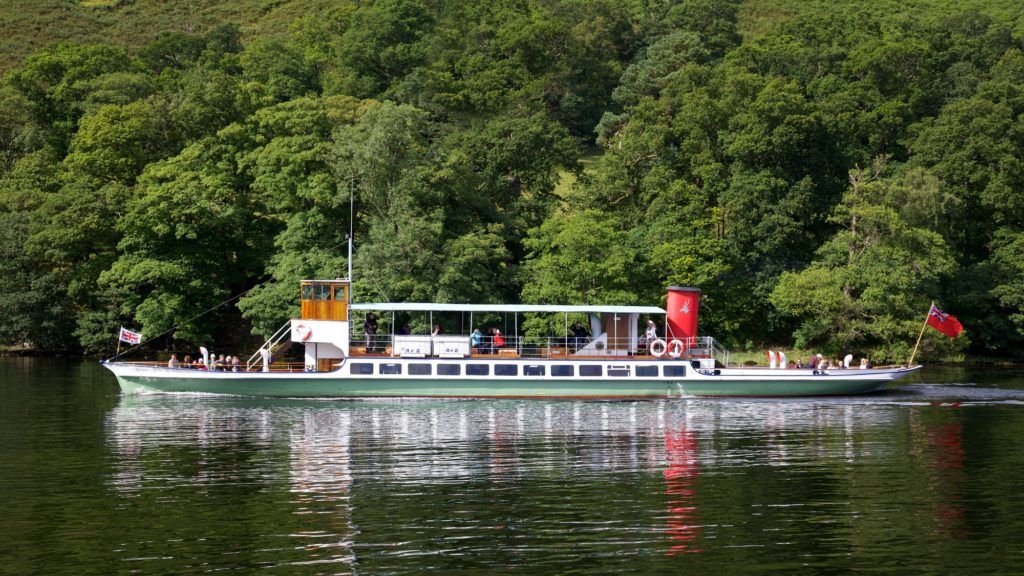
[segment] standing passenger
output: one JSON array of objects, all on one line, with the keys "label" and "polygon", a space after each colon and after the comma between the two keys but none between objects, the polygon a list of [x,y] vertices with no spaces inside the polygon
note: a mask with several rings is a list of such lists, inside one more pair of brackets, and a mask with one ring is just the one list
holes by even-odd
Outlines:
[{"label": "standing passenger", "polygon": [[374,341],[378,326],[376,316],[372,313],[368,313],[364,319],[365,347],[367,352],[372,352],[374,348]]}]

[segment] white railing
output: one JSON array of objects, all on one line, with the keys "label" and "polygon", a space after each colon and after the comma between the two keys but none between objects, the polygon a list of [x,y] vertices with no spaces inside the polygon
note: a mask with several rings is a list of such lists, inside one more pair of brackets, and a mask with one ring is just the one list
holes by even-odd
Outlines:
[{"label": "white railing", "polygon": [[662,340],[663,344],[654,346],[654,354],[643,336],[637,338],[611,337],[604,333],[596,338],[511,336],[499,338],[483,337],[475,347],[470,335],[400,335],[376,334],[367,340],[364,334],[353,334],[352,355],[407,357],[444,357],[495,356],[537,358],[555,358],[634,357],[694,359],[712,358],[723,366],[728,366],[730,352],[711,337],[699,337]]},{"label": "white railing", "polygon": [[277,346],[286,338],[290,338],[291,330],[291,320],[289,320],[276,331],[246,362],[246,371],[252,371],[258,365],[262,370],[263,356],[263,350],[270,351],[271,357],[268,361],[272,361],[272,354]]}]

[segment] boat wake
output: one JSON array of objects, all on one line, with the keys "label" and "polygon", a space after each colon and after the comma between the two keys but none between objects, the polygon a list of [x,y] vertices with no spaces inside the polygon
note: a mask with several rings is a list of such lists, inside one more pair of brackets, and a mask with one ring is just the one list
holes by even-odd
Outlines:
[{"label": "boat wake", "polygon": [[1024,389],[1012,388],[1000,388],[985,386],[980,386],[970,383],[954,383],[950,384],[917,384],[898,387],[876,398],[889,402],[900,404],[922,404],[948,406],[971,404],[1024,404]]}]

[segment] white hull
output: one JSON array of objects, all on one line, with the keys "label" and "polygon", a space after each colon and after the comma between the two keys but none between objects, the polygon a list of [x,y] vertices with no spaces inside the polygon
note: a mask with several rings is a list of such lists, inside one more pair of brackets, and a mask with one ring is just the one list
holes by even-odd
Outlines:
[{"label": "white hull", "polygon": [[701,370],[681,360],[635,359],[579,360],[519,359],[448,359],[350,358],[330,372],[227,372],[167,368],[128,363],[107,363],[125,393],[192,392],[278,397],[327,397],[350,398],[403,397],[650,398],[693,396],[801,396],[857,394],[882,391],[891,383],[918,370],[921,366],[889,369],[856,369],[838,370],[731,368]]}]

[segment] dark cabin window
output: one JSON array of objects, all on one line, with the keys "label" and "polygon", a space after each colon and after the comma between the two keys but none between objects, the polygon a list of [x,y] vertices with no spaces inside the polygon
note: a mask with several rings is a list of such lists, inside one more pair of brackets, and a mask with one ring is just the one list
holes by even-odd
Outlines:
[{"label": "dark cabin window", "polygon": [[579,368],[579,375],[583,377],[602,376],[602,367],[595,365],[581,365]]},{"label": "dark cabin window", "polygon": [[636,376],[641,377],[658,377],[658,367],[653,365],[649,366],[637,366],[636,371]]},{"label": "dark cabin window", "polygon": [[381,374],[394,375],[402,373],[402,368],[401,364],[393,363],[389,363],[385,364],[379,364],[379,373]]},{"label": "dark cabin window", "polygon": [[494,374],[497,376],[518,376],[518,366],[511,364],[498,364],[494,366]]},{"label": "dark cabin window", "polygon": [[466,364],[466,375],[473,376],[485,376],[489,375],[489,365],[485,364]]},{"label": "dark cabin window", "polygon": [[408,375],[431,375],[432,372],[430,364],[408,364]]},{"label": "dark cabin window", "polygon": [[574,366],[570,365],[552,365],[551,375],[555,377],[570,377],[574,376]]},{"label": "dark cabin window", "polygon": [[525,365],[524,368],[524,376],[545,376],[545,366],[541,365]]},{"label": "dark cabin window", "polygon": [[627,366],[610,366],[607,372],[608,376],[615,377],[630,377],[630,368]]},{"label": "dark cabin window", "polygon": [[350,374],[357,375],[365,375],[373,373],[373,364],[367,363],[351,363],[350,366]]},{"label": "dark cabin window", "polygon": [[457,376],[461,374],[461,366],[457,364],[439,364],[437,367],[437,375],[442,376]]},{"label": "dark cabin window", "polygon": [[685,365],[678,365],[674,366],[664,366],[663,373],[665,377],[685,377],[686,373],[686,369]]}]

